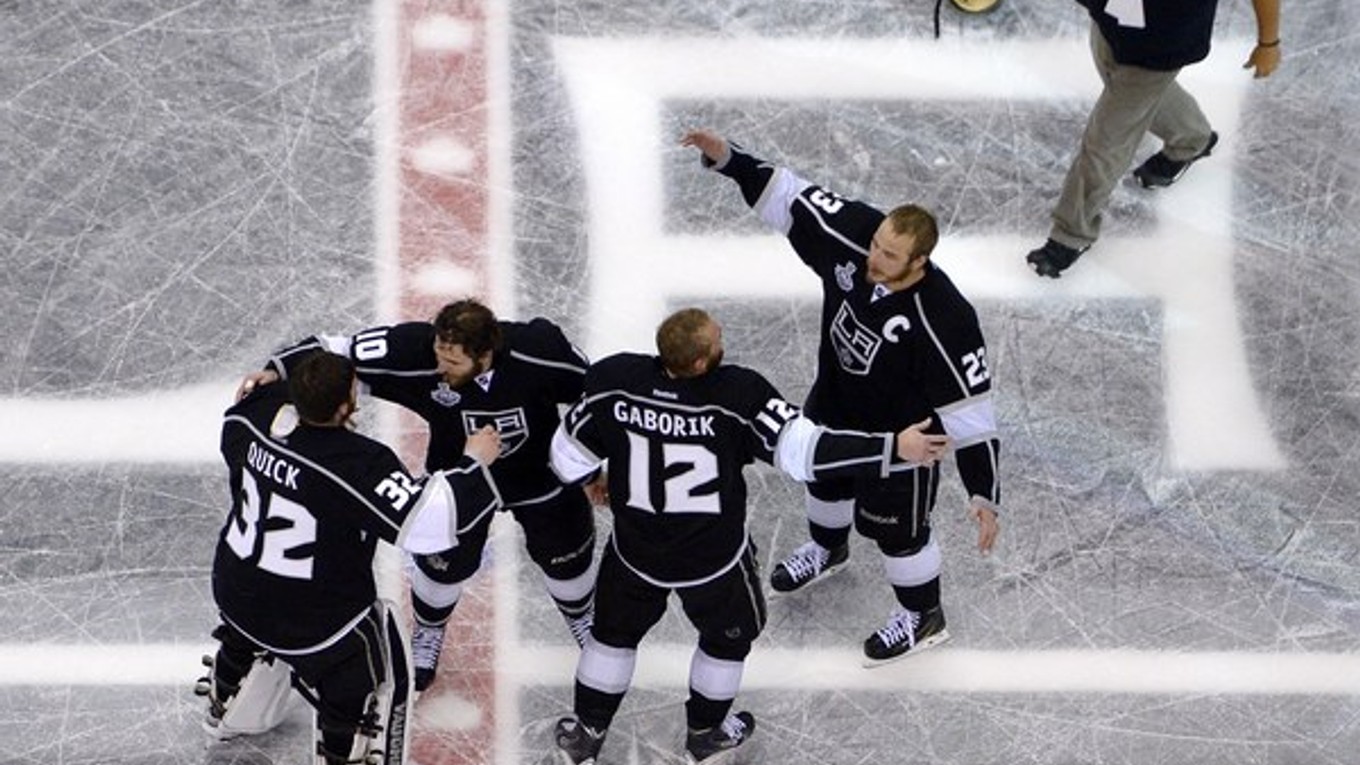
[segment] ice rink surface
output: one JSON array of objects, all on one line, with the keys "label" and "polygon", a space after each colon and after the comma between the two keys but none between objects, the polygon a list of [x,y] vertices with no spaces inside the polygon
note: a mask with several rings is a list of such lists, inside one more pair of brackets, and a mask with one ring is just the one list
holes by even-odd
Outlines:
[{"label": "ice rink surface", "polygon": [[[551,2],[103,2],[0,0],[0,325],[8,339],[0,351],[0,764],[306,763],[307,710],[261,739],[205,747],[192,681],[215,620],[207,576],[227,494],[214,440],[235,380],[279,346],[316,331],[345,331],[396,318],[428,318],[427,307],[474,290],[509,318],[552,317],[591,355],[649,347],[651,327],[670,309],[698,303],[724,322],[729,358],[762,369],[791,400],[807,392],[817,337],[817,287],[782,241],[761,231],[730,181],[706,172],[675,142],[686,127],[710,126],[762,156],[880,207],[915,200],[938,213],[944,234],[935,258],[975,301],[987,339],[1002,428],[1003,534],[993,556],[977,555],[957,475],[948,469],[934,522],[945,551],[944,597],[954,641],[921,657],[873,671],[858,668],[857,648],[893,605],[875,549],[857,538],[848,571],[806,593],[774,600],[737,704],[758,716],[747,763],[1352,765],[1360,756],[1360,120],[1360,11],[1344,0],[1285,1],[1282,68],[1263,82],[1241,70],[1255,35],[1249,1],[1222,0],[1212,56],[1183,74],[1224,141],[1176,187],[1151,193],[1126,182],[1115,192],[1101,241],[1060,281],[1040,280],[1023,266],[1024,253],[1039,243],[1095,90],[1084,11],[1068,0],[1005,0],[993,15],[970,17],[945,7],[941,40],[931,39],[931,2]],[[440,683],[416,705],[417,763],[547,763],[552,723],[569,709],[574,652],[534,570],[520,565],[518,529],[502,518],[492,558],[455,618]],[[605,764],[682,762],[684,680],[693,634],[674,612],[641,648],[638,677],[602,752]],[[753,535],[768,565],[804,540],[801,489],[767,468],[751,470]],[[364,426],[393,439],[411,428],[371,407]],[[410,104],[455,104],[448,114]]]}]

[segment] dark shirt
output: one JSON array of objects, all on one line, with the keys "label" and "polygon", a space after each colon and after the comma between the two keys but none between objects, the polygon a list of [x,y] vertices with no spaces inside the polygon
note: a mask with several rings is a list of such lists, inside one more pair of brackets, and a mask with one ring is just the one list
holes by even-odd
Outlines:
[{"label": "dark shirt", "polygon": [[822,284],[821,330],[816,377],[805,406],[809,417],[830,427],[895,432],[931,416],[933,433],[947,432],[953,440],[959,472],[970,495],[999,504],[998,457],[1000,448],[990,396],[991,378],[986,348],[975,310],[942,270],[929,263],[922,279],[897,293],[878,289],[865,278],[870,241],[886,215],[871,205],[845,197],[754,157],[734,144],[729,160],[717,171],[737,181],[744,198],[764,221],[784,233],[800,259],[817,274]]},{"label": "dark shirt", "polygon": [[501,455],[490,468],[508,508],[540,501],[562,490],[562,485],[548,465],[549,444],[560,421],[558,404],[567,405],[578,399],[588,362],[556,325],[541,317],[526,323],[500,321],[504,345],[495,351],[490,372],[452,389],[438,371],[434,350],[435,330],[430,322],[412,322],[366,329],[349,337],[340,350],[317,336],[279,352],[269,366],[285,376],[288,368],[316,348],[344,352],[355,361],[358,375],[373,396],[404,406],[425,420],[430,432],[424,467],[432,471],[454,462],[462,454],[467,435],[490,423],[498,430],[502,441]]},{"label": "dark shirt", "polygon": [[[371,561],[379,539],[395,544],[406,542],[412,516],[442,501],[449,520],[430,540],[439,543],[426,552],[454,544],[458,515],[479,516],[500,506],[488,472],[470,457],[460,455],[441,476],[414,478],[387,446],[345,428],[298,424],[283,382],[260,387],[226,411],[221,437],[221,451],[229,470],[231,508],[218,540],[212,575],[214,597],[224,617],[257,642],[282,653],[304,653],[317,649],[346,630],[375,603],[376,593]],[[446,479],[454,501],[447,503],[442,484]],[[425,497],[427,486],[441,497]]]},{"label": "dark shirt", "polygon": [[[1203,60],[1209,53],[1217,0],[1136,0],[1132,3],[1107,0],[1076,0],[1085,7],[1110,46],[1116,62],[1159,71],[1170,71]],[[1119,10],[1121,5],[1142,5],[1142,20],[1137,19],[1137,14]]]}]

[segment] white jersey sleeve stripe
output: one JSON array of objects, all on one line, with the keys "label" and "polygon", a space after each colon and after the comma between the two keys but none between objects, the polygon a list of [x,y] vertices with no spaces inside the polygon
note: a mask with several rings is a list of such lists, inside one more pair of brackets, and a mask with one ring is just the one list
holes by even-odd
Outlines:
[{"label": "white jersey sleeve stripe", "polygon": [[[832,431],[816,424],[800,414],[785,425],[780,434],[775,454],[775,465],[796,480],[804,482],[814,480],[820,473],[823,478],[829,473],[866,465],[877,466],[880,477],[885,476],[892,458],[893,439],[881,436],[850,431]],[[832,446],[819,455],[817,446],[825,435]],[[849,435],[850,439],[839,444],[830,441],[836,438],[835,434]]]},{"label": "white jersey sleeve stripe", "polygon": [[787,236],[792,229],[792,206],[803,190],[813,184],[798,176],[786,168],[777,168],[753,208],[762,222],[771,228]]},{"label": "white jersey sleeve stripe", "polygon": [[457,513],[456,502],[452,488],[443,472],[438,471],[429,476],[417,503],[412,509],[398,535],[397,546],[416,554],[428,554],[450,549],[457,546]]},{"label": "white jersey sleeve stripe", "polygon": [[316,335],[317,338],[324,349],[328,352],[343,356],[349,357],[352,345],[352,341],[349,336],[339,335]]},{"label": "white jersey sleeve stripe", "polygon": [[994,403],[989,392],[960,401],[937,410],[946,433],[954,440],[953,448],[958,449],[997,437],[997,428]]},{"label": "white jersey sleeve stripe", "polygon": [[812,480],[815,451],[815,444],[820,432],[818,426],[803,416],[799,416],[786,424],[780,433],[775,455],[775,465],[797,481],[804,482]]},{"label": "white jersey sleeve stripe", "polygon": [[603,461],[578,441],[567,433],[564,426],[559,426],[552,438],[550,450],[550,463],[553,470],[564,483],[574,483],[588,476],[599,468]]},{"label": "white jersey sleeve stripe", "polygon": [[587,366],[584,362],[579,364],[574,364],[551,360],[540,357],[534,356],[515,350],[511,350],[509,355],[520,360],[530,364],[584,374]]}]

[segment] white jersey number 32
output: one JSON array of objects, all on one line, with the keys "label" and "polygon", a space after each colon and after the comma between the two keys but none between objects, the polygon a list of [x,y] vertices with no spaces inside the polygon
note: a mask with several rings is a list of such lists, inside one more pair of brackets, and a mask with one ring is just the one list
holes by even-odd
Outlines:
[{"label": "white jersey number 32", "polygon": [[[261,540],[257,567],[280,576],[306,580],[312,577],[313,557],[291,557],[286,554],[296,548],[316,541],[316,520],[306,508],[297,503],[277,495],[262,494],[254,476],[248,471],[243,471],[242,480],[243,498],[240,517],[229,517],[225,540],[234,553],[243,560],[249,560],[255,550],[257,538]],[[288,520],[289,525],[261,529],[262,521],[266,518]]]}]

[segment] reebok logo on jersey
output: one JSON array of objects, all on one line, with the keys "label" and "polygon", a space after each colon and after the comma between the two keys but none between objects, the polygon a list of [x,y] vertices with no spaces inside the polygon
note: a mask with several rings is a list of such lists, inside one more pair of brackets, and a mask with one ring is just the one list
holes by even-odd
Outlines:
[{"label": "reebok logo on jersey", "polygon": [[868,374],[877,353],[882,344],[881,338],[870,329],[859,322],[847,302],[842,302],[828,329],[830,340],[841,367],[849,374],[864,376]]}]

